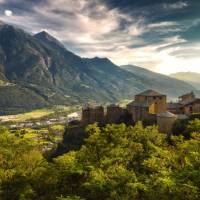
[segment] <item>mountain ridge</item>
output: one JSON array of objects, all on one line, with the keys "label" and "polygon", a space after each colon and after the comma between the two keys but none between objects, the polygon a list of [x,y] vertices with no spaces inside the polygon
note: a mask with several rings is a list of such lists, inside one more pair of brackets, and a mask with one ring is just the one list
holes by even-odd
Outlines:
[{"label": "mountain ridge", "polygon": [[[100,103],[113,102],[117,102],[125,98],[132,99],[135,94],[151,87],[151,88],[162,92],[165,86],[159,87],[155,84],[147,77],[142,77],[136,73],[130,72],[116,65],[107,58],[82,58],[65,48],[60,41],[55,38],[45,31],[32,35],[10,25],[5,24],[0,27],[0,80],[14,84],[12,91],[15,90],[13,98],[19,99],[23,92],[24,102],[22,100],[12,102],[5,104],[6,95],[12,99],[12,95],[3,84],[0,88],[1,94],[5,94],[5,98],[0,98],[0,113],[5,113],[10,110],[22,110],[27,107],[26,96],[34,96],[34,102],[29,101],[30,109],[38,107],[62,104],[64,105],[81,104],[91,101],[95,101]],[[188,84],[176,80],[175,83],[179,83],[179,87],[173,89],[173,83],[169,84],[169,88],[168,92],[169,96],[175,96],[175,94],[185,92],[194,88]],[[4,104],[4,110],[2,106]]]},{"label": "mountain ridge", "polygon": [[194,87],[199,90],[200,88],[200,73],[192,72],[188,71],[190,72],[179,72],[171,74],[170,73],[170,77],[176,78],[177,79],[182,80],[190,84]]},{"label": "mountain ridge", "polygon": [[[145,68],[143,68],[133,65],[122,65],[121,68],[122,68],[132,73],[138,74],[137,75],[141,78],[145,78],[144,79],[148,78],[149,80],[149,85],[154,84],[158,86],[158,90],[162,91],[163,93],[170,94],[171,87],[177,88],[181,87],[182,84],[189,84],[182,80],[179,80],[172,77],[166,76],[166,75],[151,71]],[[180,94],[178,91],[176,95],[175,93],[174,97],[176,97]],[[188,91],[192,89],[195,89],[193,88],[189,88]],[[160,89],[164,87],[164,89]],[[173,97],[173,95],[171,96],[172,97]],[[184,93],[183,91],[182,93]]]}]

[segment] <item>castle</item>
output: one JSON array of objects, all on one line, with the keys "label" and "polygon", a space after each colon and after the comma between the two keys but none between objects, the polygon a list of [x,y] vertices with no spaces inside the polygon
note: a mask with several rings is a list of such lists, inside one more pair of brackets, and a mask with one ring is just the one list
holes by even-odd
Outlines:
[{"label": "castle", "polygon": [[116,105],[112,104],[107,107],[107,112],[104,111],[104,107],[102,106],[93,106],[89,105],[83,108],[82,111],[82,121],[81,119],[82,124],[86,124],[84,125],[91,124],[97,122],[101,123],[99,124],[110,123],[117,123],[119,122],[121,117],[123,116],[126,111],[126,110],[118,105]]},{"label": "castle", "polygon": [[190,115],[200,113],[200,94],[194,91],[187,93],[179,97],[179,99],[178,103],[169,103],[168,106],[168,111],[169,109],[171,113],[172,112],[176,114],[181,114]]},{"label": "castle", "polygon": [[147,90],[143,92],[136,95],[134,101],[130,102],[124,109],[118,105],[109,105],[105,110],[103,106],[87,106],[82,109],[82,118],[81,123],[84,125],[91,124],[97,122],[101,124],[110,123],[118,123],[123,122],[124,118],[128,116],[130,120],[134,123],[140,121],[151,121],[158,125],[160,131],[170,134],[173,125],[176,119],[186,117],[189,115],[196,113],[200,113],[200,99],[195,96],[194,92],[193,92],[180,96],[178,103],[167,103],[167,96],[156,91],[152,90]]},{"label": "castle", "polygon": [[133,121],[138,122],[136,121],[141,121],[149,119],[152,115],[152,117],[160,113],[165,113],[167,108],[166,95],[161,94],[153,90],[147,90],[135,96],[135,100],[128,104],[127,107],[128,112],[131,113]]}]

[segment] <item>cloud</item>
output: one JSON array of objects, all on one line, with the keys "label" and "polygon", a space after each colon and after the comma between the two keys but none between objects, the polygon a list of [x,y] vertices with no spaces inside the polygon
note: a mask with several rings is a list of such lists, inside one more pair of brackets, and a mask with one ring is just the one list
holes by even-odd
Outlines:
[{"label": "cloud", "polygon": [[[118,7],[114,7],[110,8],[100,0],[58,0],[54,1],[50,0],[44,0],[30,1],[20,0],[8,0],[8,3],[1,7],[3,11],[8,9],[15,14],[7,17],[9,14],[0,15],[0,19],[8,23],[14,24],[24,29],[29,32],[36,33],[40,31],[45,30],[63,42],[69,50],[71,50],[83,57],[92,57],[97,56],[104,57],[108,57],[118,65],[133,64],[164,73],[168,73],[174,70],[182,71],[181,67],[186,65],[182,61],[188,62],[192,59],[192,55],[183,57],[192,50],[192,46],[184,46],[189,42],[181,36],[184,31],[193,24],[188,19],[187,24],[183,21],[170,20],[165,18],[161,19],[164,15],[169,15],[170,12],[163,12],[163,8],[171,11],[176,10],[182,10],[190,5],[185,1],[181,1],[171,4],[168,3],[156,5],[156,15],[149,15],[146,18],[146,13],[152,13],[143,7],[137,9],[137,16],[134,8],[129,9],[130,12],[124,12]],[[198,51],[197,49],[193,55],[197,55]]]},{"label": "cloud", "polygon": [[5,10],[4,13],[7,17],[9,17],[13,15],[13,12],[10,10]]},{"label": "cloud", "polygon": [[177,26],[178,25],[177,22],[169,21],[165,21],[163,22],[153,23],[148,25],[149,28],[164,28],[173,26]]},{"label": "cloud", "polygon": [[188,2],[183,1],[179,1],[175,3],[164,3],[163,5],[164,9],[168,10],[172,10],[181,9],[185,8],[189,6]]}]

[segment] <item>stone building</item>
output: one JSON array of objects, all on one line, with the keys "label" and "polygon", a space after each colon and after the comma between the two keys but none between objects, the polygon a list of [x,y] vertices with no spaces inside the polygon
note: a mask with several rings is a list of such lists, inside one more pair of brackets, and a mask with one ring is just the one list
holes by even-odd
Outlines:
[{"label": "stone building", "polygon": [[184,94],[185,95],[179,96],[179,103],[184,105],[185,104],[195,99],[196,98],[194,93],[192,90],[192,92]]},{"label": "stone building", "polygon": [[175,114],[182,114],[189,115],[193,114],[200,113],[200,96],[198,92],[197,91],[193,91],[189,93],[187,93],[179,97],[179,101],[176,105],[176,107],[174,103],[174,111],[173,111],[168,108],[168,110],[169,110]]},{"label": "stone building", "polygon": [[157,115],[155,114],[166,112],[167,108],[166,95],[162,94],[159,93],[153,90],[147,90],[135,96],[135,100],[127,105],[127,109],[132,115],[134,122],[141,121],[148,119],[150,116],[151,115]]},{"label": "stone building", "polygon": [[82,109],[82,118],[81,120],[82,124],[91,124],[96,122],[103,123],[104,121],[104,107],[102,106],[87,106]]},{"label": "stone building", "polygon": [[200,113],[200,99],[193,99],[193,100],[185,104],[184,104],[183,108],[184,110],[184,114],[188,115]]},{"label": "stone building", "polygon": [[106,120],[107,123],[118,123],[120,122],[120,118],[122,117],[124,113],[124,109],[118,105],[110,104],[112,105],[110,105],[107,107]]},{"label": "stone building", "polygon": [[169,102],[168,104],[167,102],[167,111],[168,111],[174,114],[184,114],[184,112],[183,105],[180,103]]},{"label": "stone building", "polygon": [[173,125],[177,118],[177,115],[176,115],[172,113],[167,111],[167,112],[157,114],[157,124],[160,132],[167,133],[167,134],[171,134]]}]

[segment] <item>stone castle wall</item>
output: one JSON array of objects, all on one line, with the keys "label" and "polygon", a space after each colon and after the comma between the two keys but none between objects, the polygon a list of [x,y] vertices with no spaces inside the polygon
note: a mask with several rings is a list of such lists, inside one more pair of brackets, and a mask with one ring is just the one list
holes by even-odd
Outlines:
[{"label": "stone castle wall", "polygon": [[120,118],[124,113],[124,112],[123,108],[119,107],[120,106],[111,105],[107,107],[106,120],[107,123],[118,123],[120,119]]},{"label": "stone castle wall", "polygon": [[103,123],[105,119],[104,116],[104,110],[103,106],[100,106],[96,107],[91,107],[83,108],[82,113],[82,124],[91,124],[96,122]]}]

